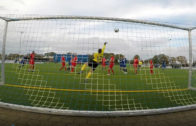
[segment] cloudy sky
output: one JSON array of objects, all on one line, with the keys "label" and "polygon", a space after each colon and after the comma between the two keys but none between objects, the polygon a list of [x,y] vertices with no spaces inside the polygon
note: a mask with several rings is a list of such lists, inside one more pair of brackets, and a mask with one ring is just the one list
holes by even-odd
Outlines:
[{"label": "cloudy sky", "polygon": [[65,15],[94,16],[117,17],[126,18],[143,19],[160,21],[183,24],[188,25],[196,25],[196,0],[0,0],[0,14],[33,14],[56,15]]},{"label": "cloudy sky", "polygon": [[[28,14],[51,15],[62,15],[85,16],[117,17],[120,18],[141,19],[146,20],[163,22],[178,25],[192,26],[196,26],[196,0],[0,0],[0,15],[7,14],[15,14],[19,15]],[[163,53],[167,53],[173,56],[183,55],[188,57],[188,40],[186,36],[188,34],[181,31],[176,31],[165,29],[156,30],[153,34],[154,28],[143,27],[141,33],[144,31],[144,39],[142,39],[142,34],[138,34],[137,32],[140,26],[135,26],[130,25],[130,28],[123,28],[123,26],[118,26],[122,28],[117,36],[113,31],[107,32],[104,27],[113,29],[113,25],[109,27],[107,23],[102,25],[93,23],[93,26],[87,22],[83,22],[78,31],[75,29],[74,33],[70,35],[70,31],[63,30],[62,27],[70,27],[69,25],[69,21],[62,24],[59,20],[57,24],[43,23],[49,26],[44,27],[43,25],[36,29],[42,29],[42,31],[37,31],[32,33],[28,32],[24,30],[25,29],[31,28],[31,32],[33,28],[30,26],[26,26],[26,27],[18,25],[18,29],[13,25],[9,32],[7,45],[13,52],[12,48],[16,48],[13,43],[15,42],[17,46],[20,46],[22,40],[22,46],[25,46],[24,42],[31,41],[35,42],[34,38],[39,38],[38,44],[42,40],[45,45],[43,43],[43,49],[39,44],[39,49],[49,51],[58,50],[54,48],[56,42],[54,38],[58,38],[58,42],[64,43],[67,48],[74,47],[73,45],[67,46],[67,41],[72,42],[76,42],[76,38],[81,38],[76,43],[82,43],[83,46],[85,44],[81,41],[86,41],[94,43],[97,43],[101,47],[103,43],[99,43],[101,38],[96,29],[104,28],[102,38],[104,38],[105,34],[108,34],[107,39],[112,41],[116,47],[112,46],[107,50],[111,53],[116,48],[116,53],[119,53],[119,47],[123,48],[128,51],[122,53],[129,54],[131,58],[131,56],[137,53],[134,49],[139,46],[139,52],[144,52],[140,55],[148,54],[146,52],[152,51],[152,49],[157,50],[152,53],[155,54],[161,53],[160,51],[161,49]],[[93,28],[97,31],[95,36],[91,36],[88,38],[83,38],[86,36],[81,34],[79,30],[84,29],[83,31],[89,30],[88,26]],[[124,37],[127,33],[122,31],[130,30],[131,37]],[[193,40],[194,50],[196,49],[195,34],[194,32],[193,36]],[[65,35],[67,34],[73,37],[69,40]],[[152,48],[146,47],[149,46],[149,43],[154,46],[157,46]],[[22,35],[20,27],[23,27],[23,34]],[[50,28],[49,25],[54,27],[49,30],[45,30]],[[183,51],[179,52],[179,48],[183,48]],[[61,28],[57,26],[58,23],[61,24]],[[34,49],[28,49],[28,53]],[[76,26],[77,22],[71,24]],[[61,46],[63,51],[66,48]],[[9,44],[13,46],[11,49],[9,46]],[[124,47],[119,41],[123,42]],[[135,27],[135,31],[131,31]],[[32,47],[31,45],[27,45],[28,47]],[[137,36],[136,41],[134,36]],[[87,27],[82,28],[83,25]],[[149,35],[153,37],[148,38]],[[146,40],[147,45],[144,44]],[[92,52],[98,48],[96,47]],[[38,24],[34,24],[34,28],[35,26]],[[44,34],[48,34],[44,37]],[[54,33],[57,31],[58,34]],[[102,42],[106,40],[101,40]],[[22,47],[17,47],[18,49]],[[156,34],[159,33],[159,36]],[[132,52],[132,55],[129,53]],[[51,38],[53,38],[52,42]],[[178,45],[174,43],[178,43]],[[79,47],[75,47],[76,49]],[[34,36],[36,37],[29,37]]]}]

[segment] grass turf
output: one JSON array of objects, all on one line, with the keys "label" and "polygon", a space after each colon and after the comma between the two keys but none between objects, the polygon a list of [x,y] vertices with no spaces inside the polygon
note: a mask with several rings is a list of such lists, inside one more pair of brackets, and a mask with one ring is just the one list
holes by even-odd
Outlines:
[{"label": "grass turf", "polygon": [[[77,74],[80,70],[81,66],[77,64],[76,70],[73,74],[68,71],[59,71],[61,64],[49,63],[44,64],[36,64],[35,72],[28,72],[28,67],[27,65],[19,69],[17,64],[6,64],[5,71],[6,69],[6,85],[0,87],[0,99],[4,102],[32,106],[45,107],[61,109],[84,110],[112,111],[119,110],[136,110],[158,108],[173,107],[182,105],[195,104],[196,92],[194,91],[186,90],[188,83],[188,70],[182,69],[167,69],[163,70],[158,68],[153,69],[155,74],[151,75],[148,67],[142,67],[135,75],[133,68],[131,66],[127,66],[129,72],[126,74],[119,70],[119,66],[115,64],[114,68],[115,74],[108,76],[107,73],[107,69],[103,71],[100,65],[86,83],[84,79],[89,69],[88,67],[82,74]],[[193,74],[193,83],[195,83],[195,74]],[[17,86],[19,87],[14,87],[13,85]]]}]

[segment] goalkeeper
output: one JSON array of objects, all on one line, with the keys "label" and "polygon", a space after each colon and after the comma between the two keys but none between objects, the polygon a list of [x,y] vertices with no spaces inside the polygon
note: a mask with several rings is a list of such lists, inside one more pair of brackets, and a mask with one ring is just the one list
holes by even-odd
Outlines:
[{"label": "goalkeeper", "polygon": [[98,53],[94,53],[93,55],[93,59],[83,65],[80,72],[78,73],[82,73],[85,69],[87,65],[90,67],[91,67],[91,69],[86,76],[85,80],[86,78],[86,80],[90,78],[90,77],[93,72],[94,70],[95,72],[95,70],[99,64],[100,63],[101,63],[103,56],[104,52],[107,42],[105,42],[103,48],[102,49],[98,49]]}]

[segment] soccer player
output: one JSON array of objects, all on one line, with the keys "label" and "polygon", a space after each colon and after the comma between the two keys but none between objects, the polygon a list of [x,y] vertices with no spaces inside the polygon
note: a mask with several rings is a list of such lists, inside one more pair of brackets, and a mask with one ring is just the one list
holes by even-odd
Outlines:
[{"label": "soccer player", "polygon": [[33,71],[34,69],[34,64],[35,64],[34,60],[35,56],[35,52],[33,50],[31,54],[30,53],[30,58],[29,65],[30,63],[29,70],[29,71]]},{"label": "soccer player", "polygon": [[126,75],[127,73],[126,62],[126,58],[123,56],[121,56],[120,59],[120,70],[124,72]]},{"label": "soccer player", "polygon": [[74,72],[74,70],[77,64],[77,61],[78,59],[76,54],[73,59],[71,61],[71,72]]},{"label": "soccer player", "polygon": [[71,71],[71,67],[72,55],[70,55],[70,59],[68,61],[68,65],[69,65],[67,69],[67,70]]},{"label": "soccer player", "polygon": [[166,67],[166,62],[164,60],[162,63],[162,69],[163,71]]},{"label": "soccer player", "polygon": [[139,61],[138,66],[138,70],[139,72],[141,68],[143,63],[142,61]]},{"label": "soccer player", "polygon": [[110,72],[111,70],[114,75],[113,65],[114,67],[114,61],[115,59],[113,53],[112,55],[109,62],[110,64],[109,63],[108,75],[110,75]]},{"label": "soccer player", "polygon": [[102,70],[105,70],[106,64],[106,60],[104,56],[102,59]]},{"label": "soccer player", "polygon": [[83,72],[88,64],[89,67],[91,67],[91,69],[86,76],[85,81],[86,83],[87,81],[90,77],[93,71],[95,71],[97,67],[101,61],[104,53],[104,51],[106,47],[107,42],[105,42],[103,48],[102,49],[98,49],[98,52],[93,54],[93,59],[83,65],[80,72],[79,73],[79,74],[83,73]]},{"label": "soccer player", "polygon": [[135,72],[136,75],[137,73],[138,64],[139,62],[137,56],[134,60],[134,64],[133,65]]},{"label": "soccer player", "polygon": [[23,56],[22,58],[19,59],[19,65],[20,63],[19,68],[20,70],[22,66],[23,68],[25,64],[25,60]]},{"label": "soccer player", "polygon": [[64,55],[61,56],[61,61],[62,65],[60,69],[59,68],[60,72],[64,67],[66,72],[67,69],[66,66],[66,63]]},{"label": "soccer player", "polygon": [[153,62],[154,61],[150,60],[150,73],[153,74],[153,66],[154,68]]}]

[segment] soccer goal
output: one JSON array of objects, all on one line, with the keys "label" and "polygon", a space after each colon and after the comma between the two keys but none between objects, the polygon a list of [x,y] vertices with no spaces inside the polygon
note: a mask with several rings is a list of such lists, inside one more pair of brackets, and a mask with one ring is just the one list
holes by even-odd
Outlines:
[{"label": "soccer goal", "polygon": [[1,65],[0,106],[36,112],[61,114],[68,115],[99,116],[114,116],[141,115],[163,113],[196,108],[196,35],[196,31],[194,27],[188,27],[156,22],[128,19],[117,18],[95,17],[59,16],[22,16],[11,15],[0,17],[0,53]]}]

